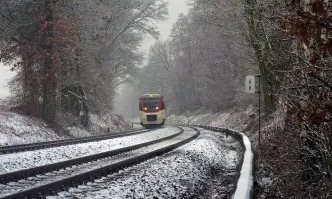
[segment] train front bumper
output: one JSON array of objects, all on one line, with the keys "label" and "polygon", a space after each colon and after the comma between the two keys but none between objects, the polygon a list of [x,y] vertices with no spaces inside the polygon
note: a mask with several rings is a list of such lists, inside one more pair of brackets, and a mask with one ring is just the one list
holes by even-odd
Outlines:
[{"label": "train front bumper", "polygon": [[140,117],[142,125],[159,125],[164,124],[165,118],[165,110],[153,113],[150,113],[140,112]]}]

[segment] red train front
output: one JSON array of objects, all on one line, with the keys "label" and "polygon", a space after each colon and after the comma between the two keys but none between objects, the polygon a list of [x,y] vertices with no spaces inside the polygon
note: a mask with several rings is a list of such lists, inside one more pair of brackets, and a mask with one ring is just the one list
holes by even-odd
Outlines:
[{"label": "red train front", "polygon": [[159,126],[164,125],[165,121],[165,117],[166,113],[165,108],[164,97],[160,94],[145,94],[139,98],[139,111],[141,123],[141,125],[145,127],[154,126]]}]

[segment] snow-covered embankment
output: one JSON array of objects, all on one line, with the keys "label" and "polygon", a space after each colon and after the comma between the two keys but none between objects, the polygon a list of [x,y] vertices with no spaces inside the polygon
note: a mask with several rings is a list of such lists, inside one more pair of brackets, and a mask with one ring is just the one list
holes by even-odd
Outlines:
[{"label": "snow-covered embankment", "polygon": [[250,140],[249,139],[244,133],[231,129],[222,128],[207,126],[197,125],[197,127],[199,127],[207,129],[214,131],[224,132],[229,135],[230,135],[236,139],[241,142],[245,149],[245,151],[241,168],[239,179],[238,178],[236,189],[232,197],[232,199],[248,199],[252,198],[253,178],[253,154]]}]

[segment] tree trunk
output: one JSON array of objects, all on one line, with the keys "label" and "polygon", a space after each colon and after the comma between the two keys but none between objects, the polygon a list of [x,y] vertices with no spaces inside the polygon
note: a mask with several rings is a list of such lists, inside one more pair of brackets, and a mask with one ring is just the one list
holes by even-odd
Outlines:
[{"label": "tree trunk", "polygon": [[274,108],[273,103],[273,97],[272,88],[269,82],[268,73],[266,67],[268,66],[266,66],[261,63],[259,63],[260,72],[261,78],[261,86],[263,97],[264,102],[263,100],[264,111],[265,113],[269,113],[273,112]]},{"label": "tree trunk", "polygon": [[[270,52],[272,51],[269,44],[269,41],[267,41],[266,33],[264,27],[262,16],[261,16],[257,7],[257,0],[247,0],[247,19],[249,30],[249,41],[253,48],[254,49],[256,61],[259,67],[261,78],[261,86],[263,97],[264,112],[268,113],[272,112],[274,108],[273,103],[273,96],[272,86],[270,82],[269,83],[268,68],[271,66],[268,63],[272,56]],[[264,51],[270,51],[268,53]]]},{"label": "tree trunk", "polygon": [[40,116],[39,114],[38,101],[38,84],[34,77],[34,72],[32,66],[31,60],[31,56],[27,55],[26,55],[22,57],[23,63],[23,87],[22,85],[23,91],[23,99],[22,104],[24,108],[23,110],[27,115]]},{"label": "tree trunk", "polygon": [[54,74],[50,73],[50,71],[48,71],[48,81],[45,81],[43,87],[43,97],[42,112],[42,116],[45,121],[50,124],[52,124],[55,122],[56,118],[56,93],[57,83]]},{"label": "tree trunk", "polygon": [[53,12],[54,2],[50,0],[46,0],[45,5],[45,11],[46,15],[45,17],[47,24],[45,31],[45,37],[43,42],[46,53],[43,70],[44,70],[43,93],[42,116],[42,117],[47,123],[52,124],[56,121],[56,100],[57,80],[56,69],[55,71],[56,66],[52,56],[54,55],[54,48],[53,29],[53,25],[52,23],[54,19]]}]

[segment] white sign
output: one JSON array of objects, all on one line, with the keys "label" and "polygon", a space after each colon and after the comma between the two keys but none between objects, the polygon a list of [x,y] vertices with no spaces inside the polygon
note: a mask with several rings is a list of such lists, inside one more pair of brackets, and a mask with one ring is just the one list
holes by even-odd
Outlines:
[{"label": "white sign", "polygon": [[259,92],[259,81],[258,76],[247,76],[245,80],[245,89],[247,93],[254,93]]}]

